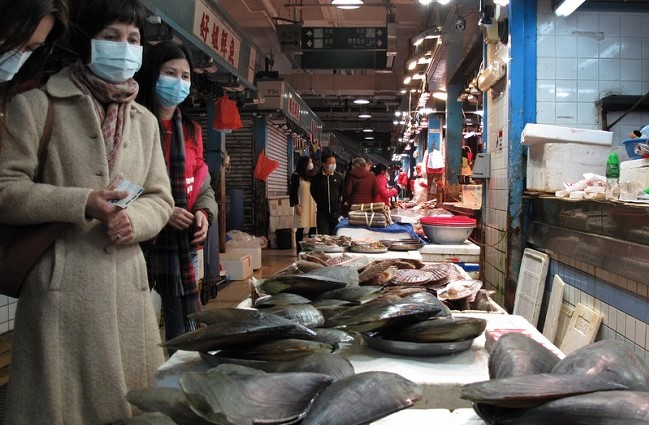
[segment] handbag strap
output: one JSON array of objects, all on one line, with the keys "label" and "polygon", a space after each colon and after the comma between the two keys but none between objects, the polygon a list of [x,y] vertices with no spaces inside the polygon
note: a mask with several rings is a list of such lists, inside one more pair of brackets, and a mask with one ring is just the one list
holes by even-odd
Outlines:
[{"label": "handbag strap", "polygon": [[39,142],[38,159],[38,167],[35,179],[37,182],[41,181],[46,160],[52,132],[53,122],[53,109],[51,97],[46,93],[48,104],[47,114],[43,131]]}]

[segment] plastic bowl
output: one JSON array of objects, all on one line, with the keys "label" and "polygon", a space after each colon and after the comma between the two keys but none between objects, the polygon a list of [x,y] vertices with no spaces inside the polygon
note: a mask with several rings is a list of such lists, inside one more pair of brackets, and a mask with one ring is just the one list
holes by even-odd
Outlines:
[{"label": "plastic bowl", "polygon": [[645,138],[637,138],[633,139],[628,139],[623,141],[626,151],[627,154],[630,159],[640,159],[643,157],[637,154],[636,154],[634,150],[636,145],[640,143],[646,144],[649,139]]},{"label": "plastic bowl", "polygon": [[431,242],[444,245],[456,245],[463,244],[468,238],[475,227],[476,226],[441,226],[422,224],[422,227],[426,235]]}]

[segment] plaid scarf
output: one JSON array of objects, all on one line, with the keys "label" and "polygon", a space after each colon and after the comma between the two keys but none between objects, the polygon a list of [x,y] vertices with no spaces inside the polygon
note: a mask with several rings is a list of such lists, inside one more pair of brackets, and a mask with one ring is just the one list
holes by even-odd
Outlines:
[{"label": "plaid scarf", "polygon": [[[201,310],[200,298],[191,255],[192,249],[190,242],[193,235],[193,227],[180,231],[168,225],[157,236],[154,244],[150,246],[147,252],[148,259],[147,264],[150,283],[162,296],[181,297],[186,331],[196,329],[196,322],[186,318],[188,314]],[[177,108],[174,114],[171,142],[171,154],[168,166],[173,198],[177,207],[187,209],[187,193],[185,173],[185,146],[182,125],[182,117]]]},{"label": "plaid scarf", "polygon": [[126,112],[129,108],[130,103],[136,98],[139,88],[138,84],[133,78],[121,83],[111,83],[101,79],[92,73],[89,68],[78,61],[71,68],[71,78],[75,85],[86,95],[90,95],[93,100],[94,108],[100,121],[104,141],[106,148],[109,170],[112,171],[116,155],[121,145]]}]

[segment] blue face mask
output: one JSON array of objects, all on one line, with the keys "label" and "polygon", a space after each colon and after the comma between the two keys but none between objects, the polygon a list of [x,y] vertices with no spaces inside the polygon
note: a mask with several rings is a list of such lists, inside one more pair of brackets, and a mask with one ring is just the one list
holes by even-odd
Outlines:
[{"label": "blue face mask", "polygon": [[103,40],[91,39],[91,60],[89,67],[93,73],[102,79],[114,83],[118,83],[126,81],[133,77],[135,73],[139,70],[142,62],[142,53],[143,49],[141,45],[135,45],[125,42],[116,42]]},{"label": "blue face mask", "polygon": [[184,101],[190,93],[190,83],[179,78],[163,75],[161,75],[156,84],[156,93],[159,103],[166,108],[171,108],[176,106]]},{"label": "blue face mask", "polygon": [[19,52],[15,50],[7,52],[0,57],[0,82],[10,81],[15,75],[27,60],[31,54],[31,51]]}]

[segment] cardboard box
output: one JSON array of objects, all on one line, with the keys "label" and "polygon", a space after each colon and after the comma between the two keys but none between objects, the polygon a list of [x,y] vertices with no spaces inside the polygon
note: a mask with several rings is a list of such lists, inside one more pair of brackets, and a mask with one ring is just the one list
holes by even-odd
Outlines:
[{"label": "cardboard box", "polygon": [[249,278],[253,274],[252,260],[252,256],[248,254],[231,253],[219,254],[220,264],[226,272],[227,280],[240,280]]},{"label": "cardboard box", "polygon": [[544,143],[530,146],[528,150],[526,184],[527,191],[554,192],[564,189],[564,183],[575,183],[583,179],[583,173],[593,173],[605,176],[607,158],[611,150],[610,146],[573,143]]},{"label": "cardboard box", "polygon": [[255,271],[262,267],[262,252],[261,247],[229,247],[227,243],[225,248],[226,254],[250,255],[252,259],[252,267]]}]

